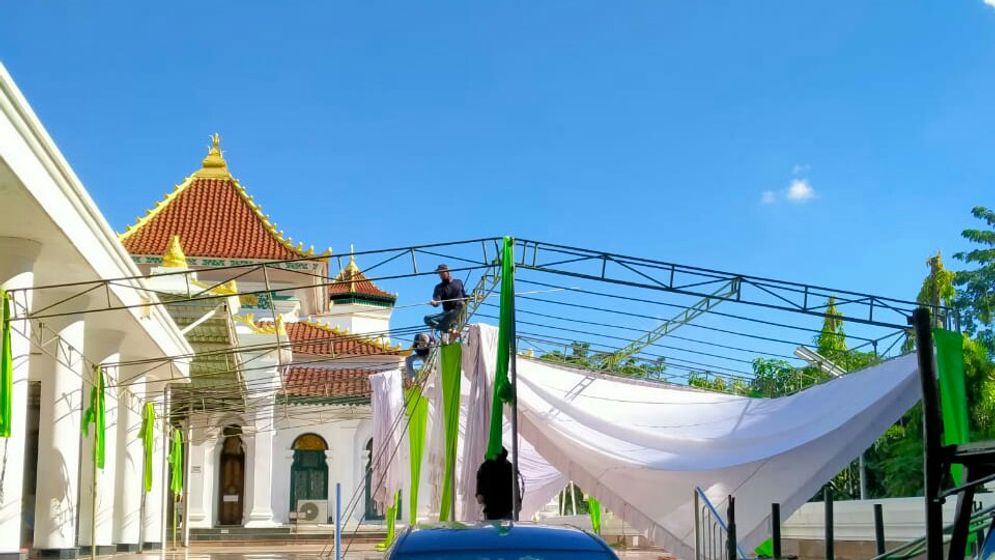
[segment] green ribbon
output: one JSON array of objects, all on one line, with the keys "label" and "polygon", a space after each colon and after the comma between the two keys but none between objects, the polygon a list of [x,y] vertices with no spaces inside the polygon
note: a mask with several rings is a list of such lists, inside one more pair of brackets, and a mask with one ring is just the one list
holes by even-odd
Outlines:
[{"label": "green ribbon", "polygon": [[[936,357],[944,432],[944,445],[951,445],[967,443],[970,437],[970,432],[964,375],[963,350],[963,334],[942,329],[934,329],[933,334],[937,352]],[[961,484],[963,465],[951,465],[951,472],[956,485]]]},{"label": "green ribbon", "polygon": [[602,517],[602,509],[599,501],[595,497],[588,495],[588,507],[593,531],[597,534],[601,535]]},{"label": "green ribbon", "polygon": [[422,392],[420,386],[414,386],[406,390],[406,412],[409,418],[409,425],[408,430],[410,454],[410,471],[411,475],[409,505],[409,523],[414,524],[417,519],[418,501],[420,482],[420,474],[426,437],[428,405],[427,399],[422,396]]},{"label": "green ribbon", "polygon": [[387,531],[385,540],[374,547],[379,551],[387,550],[394,542],[396,535],[396,522],[398,510],[400,509],[400,491],[395,491],[391,507],[387,507],[386,512]]},{"label": "green ribbon", "polygon": [[144,462],[144,489],[146,493],[151,492],[153,484],[153,461],[154,435],[156,416],[155,409],[153,403],[147,402],[144,407],[142,424],[139,439],[143,440]]},{"label": "green ribbon", "polygon": [[514,289],[514,243],[512,237],[504,236],[503,242],[499,326],[495,375],[487,450],[485,458],[491,460],[495,459],[501,454],[503,429],[503,404],[511,402],[513,393],[508,374],[510,359],[510,336],[513,329]]},{"label": "green ribbon", "polygon": [[12,362],[11,329],[10,295],[0,287],[0,299],[2,299],[2,323],[0,337],[0,437],[9,438],[11,434],[12,420],[13,366]]},{"label": "green ribbon", "polygon": [[171,450],[169,456],[169,460],[171,467],[171,473],[170,488],[174,495],[180,495],[183,490],[183,438],[180,430],[174,428],[172,436]]},{"label": "green ribbon", "polygon": [[440,507],[440,521],[453,520],[455,512],[451,511],[453,486],[455,475],[456,456],[459,430],[459,418],[461,366],[461,346],[457,344],[449,344],[441,347],[440,354],[443,402],[443,413],[445,432],[445,465],[442,496]]},{"label": "green ribbon", "polygon": [[101,367],[97,365],[94,369],[95,383],[91,388],[90,399],[90,404],[83,415],[81,429],[83,435],[89,437],[88,428],[91,423],[95,424],[94,439],[94,454],[93,458],[98,469],[103,469],[105,464],[105,435],[106,429],[105,424],[106,420],[104,386],[104,375]]}]

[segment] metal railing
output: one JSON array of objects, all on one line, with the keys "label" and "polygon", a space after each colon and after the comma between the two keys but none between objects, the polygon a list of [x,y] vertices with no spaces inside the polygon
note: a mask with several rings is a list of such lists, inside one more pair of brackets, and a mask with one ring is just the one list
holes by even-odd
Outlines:
[{"label": "metal railing", "polygon": [[695,487],[694,497],[695,511],[695,560],[739,560],[748,558],[736,542],[734,509],[734,498],[729,495],[729,523],[724,519],[705,494],[700,487]]}]

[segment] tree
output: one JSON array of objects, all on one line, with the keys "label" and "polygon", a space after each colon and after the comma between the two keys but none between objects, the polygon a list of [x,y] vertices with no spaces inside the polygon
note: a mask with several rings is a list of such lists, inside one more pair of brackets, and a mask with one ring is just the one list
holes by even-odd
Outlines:
[{"label": "tree", "polygon": [[954,302],[960,313],[961,325],[965,332],[981,341],[987,348],[990,353],[995,353],[995,331],[992,326],[995,315],[995,212],[979,205],[972,210],[972,215],[986,223],[988,229],[967,229],[962,232],[962,236],[969,241],[981,246],[970,251],[955,253],[955,258],[965,263],[977,265],[975,269],[955,272],[954,283],[960,290]]},{"label": "tree", "polygon": [[824,357],[835,363],[846,354],[846,337],[843,326],[843,317],[836,307],[836,300],[834,296],[830,296],[827,301],[822,331],[816,337],[815,341],[818,353]]},{"label": "tree", "polygon": [[[552,362],[564,363],[572,366],[587,369],[595,369],[609,353],[605,352],[590,352],[590,343],[575,341],[570,344],[569,353],[562,351],[554,351],[543,354],[540,359]],[[646,379],[663,380],[667,362],[661,357],[654,360],[649,360],[635,356],[630,356],[619,363],[610,371],[606,373],[627,377]]]}]

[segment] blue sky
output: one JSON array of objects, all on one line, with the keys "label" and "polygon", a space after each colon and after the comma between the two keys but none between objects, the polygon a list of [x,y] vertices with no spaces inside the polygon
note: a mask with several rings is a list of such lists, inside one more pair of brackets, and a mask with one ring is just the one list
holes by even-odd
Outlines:
[{"label": "blue sky", "polygon": [[670,2],[332,3],[196,2],[7,3],[0,24],[1,58],[111,223],[119,232],[200,165],[211,133],[220,131],[230,167],[273,219],[295,239],[345,252],[351,242],[364,249],[505,234],[914,299],[930,252],[961,250],[960,229],[975,226],[968,212],[974,205],[995,205],[995,110],[995,8],[981,0],[943,2]]}]

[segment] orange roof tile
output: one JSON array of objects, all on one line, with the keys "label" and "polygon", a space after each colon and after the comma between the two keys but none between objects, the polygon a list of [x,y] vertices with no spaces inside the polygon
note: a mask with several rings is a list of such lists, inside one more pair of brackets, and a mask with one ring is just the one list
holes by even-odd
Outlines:
[{"label": "orange roof tile", "polygon": [[[321,356],[398,356],[403,355],[405,351],[399,346],[392,346],[370,337],[353,334],[318,323],[306,321],[287,322],[285,326],[293,352]],[[272,323],[272,321],[258,323],[261,327]]]},{"label": "orange roof tile", "polygon": [[[292,366],[287,368],[283,376],[283,392],[285,396],[292,397],[317,398],[330,398],[350,400],[369,400],[372,391],[369,376],[378,373],[378,370],[352,368],[344,369],[334,369],[314,367],[302,367]],[[405,378],[403,386],[408,387],[412,386],[412,382]]]},{"label": "orange roof tile", "polygon": [[392,303],[396,301],[397,295],[385,291],[376,286],[357,266],[354,259],[350,259],[349,265],[342,269],[328,288],[328,292],[333,301],[356,296],[367,297]]},{"label": "orange roof tile", "polygon": [[143,217],[121,234],[121,241],[130,253],[142,255],[161,255],[165,253],[172,236],[178,235],[187,256],[271,260],[287,260],[313,256],[314,249],[305,250],[302,243],[296,246],[284,236],[253,201],[236,179],[229,174],[215,137],[215,142],[201,169],[178,186]]}]

